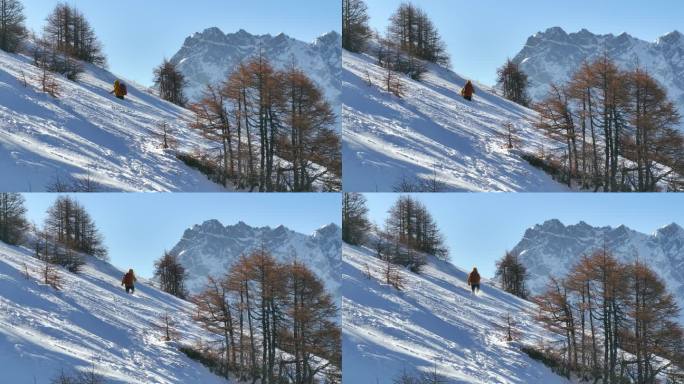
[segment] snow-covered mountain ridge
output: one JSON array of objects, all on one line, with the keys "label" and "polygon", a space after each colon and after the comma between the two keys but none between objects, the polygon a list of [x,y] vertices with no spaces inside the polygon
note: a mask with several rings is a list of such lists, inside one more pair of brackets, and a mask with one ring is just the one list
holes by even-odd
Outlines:
[{"label": "snow-covered mountain ridge", "polygon": [[[63,369],[66,374],[72,374],[76,369],[85,370],[94,365],[97,373],[102,375],[108,384],[169,384],[192,383],[221,384],[227,381],[210,373],[204,366],[190,359],[178,350],[178,343],[192,344],[198,339],[213,340],[212,336],[199,327],[190,317],[196,311],[194,305],[157,290],[143,281],[138,281],[134,295],[128,295],[120,285],[123,273],[107,263],[90,257],[80,274],[72,274],[62,270],[60,274],[64,283],[61,292],[39,283],[40,261],[32,257],[33,250],[20,247],[13,247],[0,242],[0,358],[3,383],[24,383],[49,384]],[[174,329],[180,334],[180,341],[168,343],[162,340],[161,318],[167,311],[175,323]],[[27,279],[24,274],[27,269],[32,277]]]},{"label": "snow-covered mountain ridge", "polygon": [[[665,283],[668,289],[676,298],[681,308],[684,308],[684,229],[675,223],[663,227],[650,234],[645,234],[631,229],[624,225],[614,228],[609,226],[601,227],[594,227],[584,222],[573,225],[565,225],[555,218],[527,229],[522,239],[511,251],[520,255],[521,260],[527,268],[530,275],[528,286],[533,294],[539,294],[544,288],[549,276],[563,276],[582,255],[588,255],[605,247],[619,259],[625,261],[633,261],[637,256],[655,270]],[[684,315],[679,318],[684,322]]]},{"label": "snow-covered mountain ridge", "polygon": [[677,105],[680,113],[684,113],[684,35],[677,30],[662,36],[653,42],[648,42],[623,33],[619,35],[608,34],[604,35],[594,34],[585,29],[575,33],[568,33],[559,27],[553,27],[529,37],[525,45],[513,60],[521,65],[522,69],[530,78],[530,95],[536,100],[543,98],[551,82],[562,83],[568,80],[571,75],[585,60],[590,61],[603,56],[604,52],[623,69],[631,70],[639,66],[647,71],[667,89],[669,98]]},{"label": "snow-covered mountain ridge", "polygon": [[198,134],[187,127],[187,121],[192,121],[193,116],[189,111],[162,100],[131,82],[125,80],[129,94],[124,102],[109,94],[118,76],[104,69],[91,65],[85,65],[85,70],[76,83],[55,75],[59,95],[56,99],[40,91],[41,70],[34,66],[30,57],[0,51],[0,176],[0,186],[3,191],[46,191],[57,178],[63,182],[72,178],[89,178],[103,191],[218,191],[225,190],[177,159],[173,151],[162,149],[160,121],[167,123],[182,151],[205,147],[204,141]]},{"label": "snow-covered mountain ridge", "polygon": [[196,101],[207,84],[216,84],[225,80],[227,74],[234,70],[240,63],[259,54],[260,50],[275,68],[282,69],[289,67],[294,62],[300,68],[323,89],[329,102],[333,105],[339,104],[340,92],[339,80],[341,69],[341,36],[336,32],[330,32],[319,37],[311,43],[301,42],[282,33],[276,36],[266,35],[253,35],[242,29],[235,33],[225,33],[218,28],[213,27],[187,37],[182,47],[170,60],[177,65],[188,81],[186,91],[189,98]]},{"label": "snow-covered mountain ridge", "polygon": [[[401,292],[382,283],[383,262],[374,256],[375,251],[364,247],[355,247],[345,244],[343,248],[342,286],[343,304],[343,375],[345,383],[366,383],[389,384],[404,370],[410,373],[416,371],[426,373],[435,369],[450,383],[570,383],[520,351],[520,344],[535,344],[543,340],[548,343],[551,337],[534,319],[535,305],[504,292],[484,280],[480,294],[474,295],[466,284],[467,274],[450,263],[430,256],[420,275],[404,271],[400,272],[404,279],[404,288]],[[522,338],[512,344],[505,341],[505,322],[509,313]]]},{"label": "snow-covered mountain ridge", "polygon": [[[420,83],[401,75],[404,97],[399,98],[385,91],[386,70],[377,64],[377,59],[370,54],[357,54],[343,51],[342,93],[344,133],[343,137],[344,191],[391,191],[403,179],[439,180],[447,191],[568,191],[541,170],[533,167],[521,157],[521,153],[539,153],[540,149],[559,146],[531,126],[537,113],[491,93],[489,88],[476,83],[476,93],[472,102],[465,101],[459,93],[467,80],[442,66],[431,65]],[[512,125],[523,146],[510,151],[507,147],[507,124]]]},{"label": "snow-covered mountain ridge", "polygon": [[336,296],[339,292],[340,284],[339,274],[341,261],[341,229],[335,224],[324,225],[309,236],[291,230],[282,225],[275,228],[265,227],[251,227],[243,222],[225,226],[217,220],[210,220],[187,229],[178,243],[170,251],[178,256],[179,260],[188,272],[187,287],[192,293],[196,293],[203,288],[209,275],[217,277],[223,275],[234,262],[242,255],[246,255],[262,246],[280,261],[286,262],[296,259],[301,261],[324,281],[329,291]]}]

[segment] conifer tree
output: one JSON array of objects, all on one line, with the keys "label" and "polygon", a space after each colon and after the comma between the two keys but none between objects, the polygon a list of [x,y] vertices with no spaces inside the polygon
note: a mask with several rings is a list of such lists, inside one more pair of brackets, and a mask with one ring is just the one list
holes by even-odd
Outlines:
[{"label": "conifer tree", "polygon": [[368,24],[369,18],[367,11],[367,6],[363,0],[342,0],[342,40],[343,48],[352,52],[359,52],[363,50],[367,40],[371,36],[371,31]]},{"label": "conifer tree", "polygon": [[508,59],[504,65],[497,70],[497,85],[502,89],[504,97],[521,105],[528,106],[531,101],[527,92],[528,82],[528,76],[520,69],[519,65]]},{"label": "conifer tree", "polygon": [[343,194],[342,215],[342,227],[343,241],[353,245],[363,244],[366,234],[370,228],[370,223],[367,218],[368,209],[366,206],[366,198],[360,193],[349,192]]},{"label": "conifer tree", "polygon": [[390,18],[389,38],[398,46],[411,57],[415,57],[419,59],[445,66],[449,65],[450,58],[446,51],[445,45],[437,29],[427,14],[423,10],[409,2],[407,3],[402,3]]},{"label": "conifer tree", "polygon": [[159,92],[160,97],[163,99],[180,106],[184,106],[187,102],[184,92],[184,88],[187,84],[185,77],[175,64],[165,59],[158,67],[154,69],[154,83]]},{"label": "conifer tree", "polygon": [[102,52],[102,47],[96,36],[94,31],[85,17],[82,12],[66,3],[59,3],[47,18],[47,24],[44,30],[44,39],[48,41],[53,49],[58,52],[86,62],[98,65],[104,65],[106,60]]},{"label": "conifer tree", "polygon": [[417,273],[425,263],[424,254],[434,255],[444,260],[448,259],[448,250],[444,243],[443,237],[427,208],[419,201],[410,196],[401,196],[390,209],[386,225],[386,230],[394,242],[394,261],[409,268]]},{"label": "conifer tree", "polygon": [[25,200],[21,194],[17,193],[2,192],[0,195],[0,241],[12,245],[16,245],[22,242],[25,237],[25,233],[29,228],[25,215],[27,211],[24,204]]},{"label": "conifer tree", "polygon": [[495,275],[500,281],[502,289],[512,294],[525,299],[529,293],[525,284],[528,277],[528,274],[526,268],[523,263],[519,260],[518,255],[507,251],[503,257],[498,261],[496,263],[496,270]]},{"label": "conifer tree", "polygon": [[218,354],[221,358],[221,374],[227,377],[233,375],[241,380],[275,384],[285,382],[304,384],[316,382],[317,377],[339,378],[341,362],[341,332],[337,323],[338,309],[322,283],[305,265],[295,261],[291,263],[279,263],[265,249],[257,249],[249,255],[242,255],[221,279],[209,278],[204,290],[192,300],[199,306],[195,318],[205,329],[221,338]]},{"label": "conifer tree", "polygon": [[27,35],[26,27],[24,26],[25,16],[23,12],[24,8],[21,2],[17,0],[0,0],[0,49],[4,51],[12,53],[17,52]]},{"label": "conifer tree", "polygon": [[607,191],[629,191],[652,192],[667,188],[677,192],[684,183],[684,136],[677,129],[681,117],[663,89],[648,73],[639,68],[632,71],[621,71],[614,62],[605,55],[593,62],[583,64],[566,85],[552,85],[546,99],[534,106],[541,116],[535,125],[554,139],[565,143],[562,154],[553,156],[559,158],[568,184],[576,180],[585,188]]},{"label": "conifer tree", "polygon": [[669,293],[660,277],[636,257],[636,261],[629,263],[620,262],[606,248],[595,251],[591,256],[584,256],[576,263],[565,277],[551,279],[546,291],[534,299],[539,306],[539,318],[548,329],[564,336],[564,347],[557,351],[563,354],[563,371],[566,375],[577,374],[592,380],[607,383],[633,382],[643,384],[656,382],[657,377],[678,369],[677,365],[682,363],[681,347],[684,343],[684,331],[677,321],[679,310],[673,296]]},{"label": "conifer tree", "polygon": [[83,206],[76,200],[68,196],[60,196],[48,210],[45,222],[45,231],[54,239],[56,243],[64,247],[66,253],[74,253],[69,251],[73,251],[87,254],[103,259],[107,259],[107,251],[103,244],[103,238],[91,217]]},{"label": "conifer tree", "polygon": [[236,67],[221,86],[208,85],[202,99],[191,107],[196,116],[196,121],[190,126],[201,131],[204,136],[213,142],[219,143],[219,162],[222,166],[224,183],[231,181],[240,188],[264,192],[285,191],[304,192],[317,190],[330,191],[340,190],[341,169],[340,142],[339,134],[335,129],[336,117],[321,91],[304,73],[293,65],[288,70],[276,71],[266,58],[260,55]]},{"label": "conifer tree", "polygon": [[185,279],[188,277],[185,269],[178,259],[177,255],[165,251],[162,257],[154,263],[154,276],[158,279],[161,290],[180,298],[184,299],[188,295],[185,286]]}]

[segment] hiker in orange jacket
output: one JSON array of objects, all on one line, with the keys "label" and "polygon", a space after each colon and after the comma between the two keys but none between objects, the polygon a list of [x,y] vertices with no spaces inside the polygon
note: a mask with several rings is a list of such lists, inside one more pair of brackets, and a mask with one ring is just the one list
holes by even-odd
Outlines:
[{"label": "hiker in orange jacket", "polygon": [[121,285],[125,285],[126,293],[134,293],[135,289],[134,284],[137,280],[134,274],[134,273],[133,269],[129,269],[129,271],[123,276],[122,280]]},{"label": "hiker in orange jacket", "polygon": [[472,101],[472,97],[475,92],[474,86],[470,80],[468,80],[464,87],[461,91],[461,94],[463,98],[469,101]]},{"label": "hiker in orange jacket", "polygon": [[468,279],[467,284],[471,286],[472,291],[474,294],[477,288],[478,293],[480,289],[480,282],[481,278],[478,272],[476,267],[474,267],[472,272],[468,275]]},{"label": "hiker in orange jacket", "polygon": [[126,84],[121,81],[117,79],[114,83],[114,89],[108,93],[113,94],[119,99],[124,100],[126,95],[127,95],[127,89]]}]

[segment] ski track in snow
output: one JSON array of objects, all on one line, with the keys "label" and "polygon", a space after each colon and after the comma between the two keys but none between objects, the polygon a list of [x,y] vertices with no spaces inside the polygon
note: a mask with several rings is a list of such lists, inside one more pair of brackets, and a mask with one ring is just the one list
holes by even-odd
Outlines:
[{"label": "ski track in snow", "polygon": [[[402,271],[406,288],[401,292],[380,283],[382,263],[370,249],[345,245],[343,249],[343,375],[345,383],[390,383],[402,371],[429,371],[436,366],[440,374],[453,383],[569,383],[540,363],[533,360],[519,350],[519,342],[535,344],[541,340],[550,341],[549,335],[533,320],[534,305],[495,288],[484,281],[479,295],[473,295],[466,284],[467,274],[451,264],[431,257],[420,276]],[[504,326],[508,312],[522,334],[522,340],[509,344],[505,341]],[[371,281],[365,276],[366,264],[374,276]]]},{"label": "ski track in snow", "polygon": [[[0,183],[3,191],[44,191],[56,178],[83,177],[88,175],[106,191],[221,191],[225,189],[209,180],[199,172],[188,167],[174,157],[173,152],[162,149],[158,123],[165,120],[173,131],[182,151],[190,151],[196,148],[206,148],[205,142],[186,125],[193,118],[190,112],[153,96],[131,82],[126,81],[129,94],[124,102],[109,94],[116,76],[103,69],[88,64],[77,82],[72,82],[60,76],[55,75],[59,88],[59,98],[53,98],[39,91],[40,72],[28,57],[0,52],[0,173],[3,177]],[[30,86],[23,87],[24,76]]]},{"label": "ski track in snow", "polygon": [[[431,64],[421,83],[402,77],[405,96],[400,99],[382,90],[384,69],[378,66],[374,57],[344,51],[342,80],[343,94],[343,155],[345,172],[344,187],[345,191],[392,191],[395,184],[404,176],[410,178],[415,176],[428,179],[435,175],[452,191],[568,191],[566,187],[552,180],[550,176],[528,164],[518,153],[507,149],[504,124],[510,122],[516,126],[524,143],[523,152],[537,152],[543,146],[559,146],[532,129],[529,120],[534,117],[534,112],[492,94],[477,84],[473,102],[467,102],[458,94],[466,80],[446,69]],[[373,87],[367,84],[370,77]]]},{"label": "ski track in snow", "polygon": [[[119,283],[123,273],[107,263],[90,257],[81,274],[76,275],[60,270],[63,281],[63,290],[57,291],[36,281],[41,262],[31,256],[32,251],[25,248],[10,246],[0,242],[0,359],[3,369],[3,382],[29,383],[46,384],[63,369],[67,374],[77,369],[88,369],[94,362],[98,373],[104,375],[108,383],[142,383],[149,384],[202,383],[215,384],[228,382],[210,373],[203,365],[189,359],[177,349],[179,343],[162,341],[162,330],[155,325],[166,310],[176,323],[175,329],[181,334],[180,343],[192,343],[199,338],[209,341],[212,337],[192,321],[193,305],[146,285],[140,279],[133,295],[127,295]],[[27,280],[24,276],[24,264],[33,276]]]}]

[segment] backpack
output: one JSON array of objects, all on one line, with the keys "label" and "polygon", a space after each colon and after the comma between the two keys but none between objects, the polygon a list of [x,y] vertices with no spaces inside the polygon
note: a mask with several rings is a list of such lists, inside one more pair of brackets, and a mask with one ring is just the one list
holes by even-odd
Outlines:
[{"label": "backpack", "polygon": [[120,88],[121,92],[124,96],[127,95],[127,88],[125,83],[121,82],[120,83]]}]

